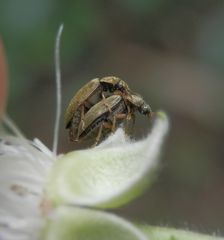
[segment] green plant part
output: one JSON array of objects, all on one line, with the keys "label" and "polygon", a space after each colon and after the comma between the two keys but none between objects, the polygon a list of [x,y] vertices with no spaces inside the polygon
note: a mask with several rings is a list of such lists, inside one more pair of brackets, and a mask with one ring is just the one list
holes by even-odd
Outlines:
[{"label": "green plant part", "polygon": [[107,213],[95,210],[73,207],[61,206],[53,212],[53,217],[48,219],[47,218],[47,223],[41,239],[46,240],[76,240],[74,239],[83,240],[136,240],[148,240],[147,236],[140,230],[135,226],[129,222],[110,213]]},{"label": "green plant part", "polygon": [[48,176],[44,191],[51,205],[55,207],[64,204],[105,208],[114,208],[123,205],[139,195],[146,187],[150,186],[153,181],[158,164],[158,159],[161,147],[169,127],[167,116],[162,112],[157,112],[151,129],[151,133],[144,139],[137,141],[130,141],[125,136],[123,129],[119,128],[115,133],[108,138],[97,147],[83,150],[75,151],[60,156],[58,160],[54,164]]}]

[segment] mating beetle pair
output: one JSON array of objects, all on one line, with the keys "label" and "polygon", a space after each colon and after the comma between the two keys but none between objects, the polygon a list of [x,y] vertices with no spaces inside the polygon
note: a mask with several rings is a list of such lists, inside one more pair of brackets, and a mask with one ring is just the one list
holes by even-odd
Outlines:
[{"label": "mating beetle pair", "polygon": [[74,95],[67,108],[65,115],[65,122],[66,126],[69,130],[69,136],[71,141],[77,141],[85,139],[88,136],[92,135],[96,138],[95,145],[97,144],[112,131],[113,132],[115,131],[121,122],[126,122],[125,129],[126,134],[129,134],[129,126],[134,124],[134,113],[137,111],[150,117],[152,112],[150,106],[138,95],[132,92],[126,83],[119,78],[111,76],[99,79],[97,78],[92,80],[85,85]]}]

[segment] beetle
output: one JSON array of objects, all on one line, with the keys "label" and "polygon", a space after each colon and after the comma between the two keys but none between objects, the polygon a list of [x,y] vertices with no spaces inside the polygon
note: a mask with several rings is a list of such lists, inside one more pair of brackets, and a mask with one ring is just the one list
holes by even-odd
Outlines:
[{"label": "beetle", "polygon": [[78,136],[77,141],[85,138],[90,135],[95,136],[95,146],[104,138],[109,134],[117,129],[121,122],[125,122],[125,132],[128,136],[130,133],[130,127],[132,127],[134,123],[135,116],[135,112],[137,111],[151,118],[152,112],[150,106],[146,103],[142,97],[134,93],[126,99],[119,95],[114,95],[110,96],[103,101],[103,100],[94,105],[85,115],[83,119],[84,123],[84,127]]},{"label": "beetle", "polygon": [[128,105],[129,106],[133,109],[140,111],[138,112],[149,117],[150,118],[153,114],[152,110],[149,104],[147,104],[143,98],[139,95],[135,93],[131,93],[133,94],[127,95],[126,100],[126,101]]},{"label": "beetle", "polygon": [[120,95],[112,95],[107,98],[106,99],[99,102],[92,107],[85,115],[83,119],[84,123],[84,127],[80,133],[77,140],[76,141],[82,140],[90,136],[95,137],[95,144],[93,145],[97,145],[100,141],[103,138],[111,132],[115,131],[117,127],[117,121],[125,119],[127,117],[128,111],[127,107],[123,99]]},{"label": "beetle", "polygon": [[100,79],[98,78],[93,79],[83,86],[74,96],[71,100],[66,110],[65,115],[65,124],[69,131],[69,136],[71,141],[76,141],[80,132],[84,127],[84,123],[83,118],[86,112],[94,105],[103,99],[104,100],[107,96],[111,96],[113,94],[121,95],[123,96],[128,95],[130,91],[129,87],[126,82],[119,78],[114,76],[107,76],[109,77],[104,77]]}]

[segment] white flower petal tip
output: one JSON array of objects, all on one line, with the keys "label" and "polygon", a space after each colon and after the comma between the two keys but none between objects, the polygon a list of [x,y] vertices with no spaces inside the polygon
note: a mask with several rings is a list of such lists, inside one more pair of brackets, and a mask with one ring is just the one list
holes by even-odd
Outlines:
[{"label": "white flower petal tip", "polygon": [[155,120],[151,131],[145,139],[134,142],[126,139],[123,130],[119,129],[115,133],[99,146],[91,149],[71,152],[60,157],[54,164],[49,176],[46,187],[46,194],[52,204],[70,203],[85,206],[95,206],[105,208],[112,208],[117,207],[130,201],[142,192],[153,180],[158,164],[158,159],[164,140],[169,128],[168,119],[165,113],[160,112],[155,114]]},{"label": "white flower petal tip", "polygon": [[131,142],[130,138],[126,135],[125,134],[122,128],[120,128],[113,134],[112,134],[105,140],[99,145],[94,148],[95,149],[102,149],[115,147],[120,146],[129,142],[129,143]]},{"label": "white flower petal tip", "polygon": [[42,197],[45,180],[53,160],[54,159],[45,153],[46,152],[41,151],[39,145],[21,138],[6,136],[1,136],[0,139],[0,239],[15,239],[24,240],[35,239],[33,235],[39,231],[35,230],[40,228],[41,222],[41,212],[39,207]]},{"label": "white flower petal tip", "polygon": [[106,240],[147,240],[148,238],[137,228],[127,221],[123,219],[112,214],[101,212],[94,210],[85,209],[63,206],[65,207],[60,207],[55,210],[47,221],[46,227],[44,231],[43,237],[40,239],[47,240],[72,240],[76,239],[81,240]]}]

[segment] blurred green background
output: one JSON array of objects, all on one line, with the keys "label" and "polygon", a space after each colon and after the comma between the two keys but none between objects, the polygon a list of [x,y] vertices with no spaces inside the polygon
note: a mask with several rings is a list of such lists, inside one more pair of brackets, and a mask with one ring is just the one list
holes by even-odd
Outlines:
[{"label": "blurred green background", "polygon": [[[153,187],[136,200],[115,212],[127,218],[145,223],[186,228],[207,233],[217,232],[224,235],[224,140],[224,108],[223,104],[224,86],[224,0],[139,0],[107,1],[99,0],[93,1],[83,0],[66,1],[54,0],[0,0],[0,32],[7,52],[10,84],[9,89],[8,112],[28,138],[38,137],[51,148],[55,110],[54,64],[53,60],[55,36],[60,23],[64,22],[64,30],[61,47],[63,110],[76,91],[84,84],[92,78],[110,75],[118,76],[126,80],[132,89],[141,94],[154,110],[163,109],[170,115],[171,130],[163,152],[160,171]],[[59,153],[77,148],[70,143],[62,122],[61,121]],[[136,137],[145,135],[149,126],[147,119],[139,115],[136,125]]]}]

